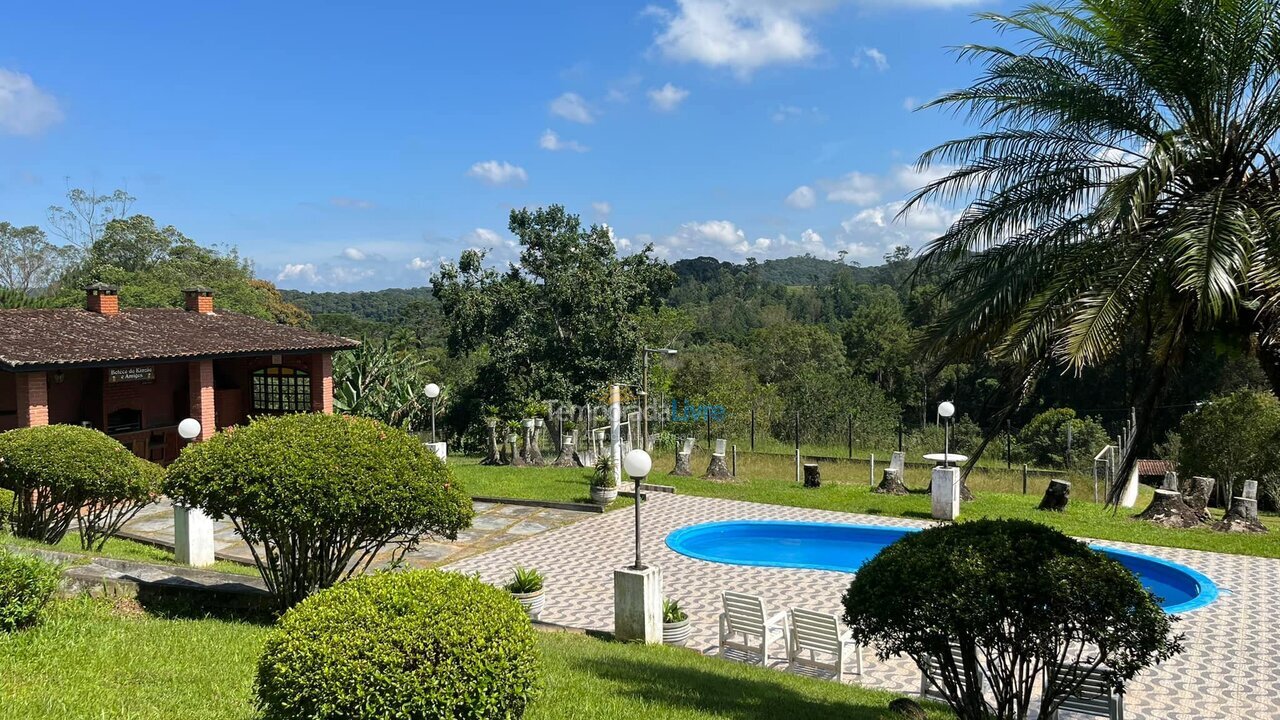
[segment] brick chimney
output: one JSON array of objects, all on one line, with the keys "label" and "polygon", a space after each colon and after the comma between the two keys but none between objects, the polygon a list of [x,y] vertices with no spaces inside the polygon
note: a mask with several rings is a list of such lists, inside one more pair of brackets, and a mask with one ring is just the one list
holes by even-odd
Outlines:
[{"label": "brick chimney", "polygon": [[119,311],[118,291],[116,287],[99,282],[86,287],[86,310],[92,312],[104,315],[117,315]]},{"label": "brick chimney", "polygon": [[185,309],[189,312],[196,312],[206,314],[212,314],[214,310],[213,290],[206,287],[193,287],[184,289]]}]

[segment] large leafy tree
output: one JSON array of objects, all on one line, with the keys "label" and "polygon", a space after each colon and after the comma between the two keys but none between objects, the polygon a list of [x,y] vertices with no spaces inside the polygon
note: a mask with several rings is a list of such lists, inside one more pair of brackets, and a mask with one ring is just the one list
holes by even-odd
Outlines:
[{"label": "large leafy tree", "polygon": [[485,402],[512,410],[533,400],[568,400],[580,404],[610,380],[629,378],[636,366],[642,336],[636,316],[640,308],[653,307],[675,280],[666,264],[651,257],[651,246],[634,255],[618,257],[610,230],[602,224],[584,228],[579,219],[557,204],[547,208],[513,210],[508,225],[522,247],[519,259],[504,272],[485,266],[484,250],[466,250],[457,263],[446,263],[432,279],[433,295],[439,300],[449,330],[448,345],[456,355],[487,347],[487,356],[477,372],[477,389]]},{"label": "large leafy tree", "polygon": [[984,14],[986,21],[1023,41],[1013,48],[971,44],[961,54],[981,62],[984,71],[972,86],[945,95],[930,104],[968,116],[982,127],[976,135],[942,144],[921,156],[920,167],[942,173],[913,196],[908,208],[960,200],[969,204],[956,223],[923,250],[923,268],[943,272],[939,287],[949,303],[934,325],[935,348],[963,355],[986,353],[1013,368],[1007,386],[1021,389],[1050,364],[1077,370],[1102,363],[1123,348],[1148,358],[1144,386],[1136,392],[1140,416],[1149,416],[1168,377],[1206,335],[1224,335],[1257,353],[1274,386],[1280,387],[1280,357],[1275,346],[1280,278],[1280,169],[1275,146],[1280,124],[1280,4],[1272,0],[1078,0],[1064,4],[1034,5],[1012,15]]},{"label": "large leafy tree", "polygon": [[59,246],[49,242],[45,233],[37,226],[16,227],[7,222],[0,222],[0,288],[23,294],[47,291],[54,283],[72,256],[67,246]]}]

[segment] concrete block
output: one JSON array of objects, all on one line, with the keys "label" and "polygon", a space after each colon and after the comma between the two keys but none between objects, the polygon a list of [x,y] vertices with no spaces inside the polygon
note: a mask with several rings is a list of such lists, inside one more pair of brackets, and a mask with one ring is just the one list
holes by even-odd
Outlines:
[{"label": "concrete block", "polygon": [[215,563],[215,548],[213,520],[198,508],[186,508],[174,505],[175,558],[177,562],[197,567],[209,566]]},{"label": "concrete block", "polygon": [[663,635],[662,606],[663,595],[661,570],[657,567],[650,566],[639,570],[629,567],[617,569],[614,573],[614,585],[615,637],[621,641],[640,641],[646,644],[661,644]]},{"label": "concrete block", "polygon": [[960,515],[960,469],[955,467],[934,467],[932,472],[931,510],[933,519],[954,520]]},{"label": "concrete block", "polygon": [[436,442],[432,443],[426,443],[427,447],[439,457],[441,461],[447,462],[447,443],[443,442]]}]

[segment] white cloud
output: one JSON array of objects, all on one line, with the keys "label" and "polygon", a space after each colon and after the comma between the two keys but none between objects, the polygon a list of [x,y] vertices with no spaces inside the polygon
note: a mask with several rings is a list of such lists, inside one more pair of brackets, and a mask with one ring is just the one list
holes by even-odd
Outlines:
[{"label": "white cloud", "polygon": [[908,96],[903,99],[903,108],[908,111],[914,111],[919,107],[920,103],[916,97]]},{"label": "white cloud", "polygon": [[611,203],[604,201],[596,201],[591,203],[592,208],[599,217],[606,220],[613,210]]},{"label": "white cloud", "polygon": [[806,118],[819,122],[826,120],[826,116],[816,107],[807,108],[791,105],[779,105],[771,114],[771,118],[773,122],[781,124],[791,120],[798,120]]},{"label": "white cloud", "polygon": [[578,94],[571,92],[566,92],[550,102],[550,113],[570,121],[585,124],[589,124],[595,122],[595,116],[593,111],[586,101]]},{"label": "white cloud", "polygon": [[339,197],[331,197],[329,203],[336,207],[354,209],[370,209],[376,206],[372,201],[362,199],[347,197]]},{"label": "white cloud", "polygon": [[653,107],[659,111],[668,112],[675,110],[689,95],[691,91],[675,86],[669,82],[662,87],[649,90],[647,94]]},{"label": "white cloud", "polygon": [[860,205],[872,205],[881,199],[882,184],[879,178],[854,171],[836,180],[824,180],[819,183],[826,192],[826,200],[833,202]]},{"label": "white cloud", "polygon": [[901,218],[897,217],[905,206],[905,202],[900,200],[864,209],[842,222],[837,241],[839,248],[845,249],[856,259],[878,259],[897,245],[905,245],[918,249],[941,234],[960,217],[960,211],[929,204],[917,206]]},{"label": "white cloud", "polygon": [[553,130],[547,129],[540,137],[539,142],[539,146],[543,149],[551,151],[561,151],[586,152],[589,148],[574,140],[567,140],[563,139]]},{"label": "white cloud", "polygon": [[466,174],[491,185],[501,185],[527,182],[528,177],[526,171],[521,167],[513,165],[507,162],[501,162],[494,160],[475,163]]},{"label": "white cloud", "polygon": [[424,259],[420,257],[413,257],[406,266],[407,269],[419,272],[425,272],[430,270],[435,265],[432,261]]},{"label": "white cloud", "polygon": [[785,200],[785,203],[792,208],[803,209],[808,209],[813,208],[816,204],[816,194],[813,188],[807,185],[801,185],[791,192]]},{"label": "white cloud", "polygon": [[298,280],[315,284],[319,282],[319,277],[316,266],[310,262],[303,264],[286,264],[280,273],[276,276],[276,282],[286,282]]},{"label": "white cloud", "polygon": [[477,228],[463,235],[461,239],[469,248],[484,249],[503,247],[514,247],[514,241],[503,237],[495,231],[487,228]]},{"label": "white cloud", "polygon": [[63,114],[56,98],[34,84],[31,77],[25,74],[0,68],[0,133],[24,136],[38,135],[63,119]]},{"label": "white cloud", "polygon": [[730,69],[744,79],[758,69],[769,65],[802,62],[815,56],[820,50],[806,23],[806,17],[830,8],[836,3],[832,0],[678,0],[675,11],[651,6],[648,12],[659,20],[663,27],[655,40],[655,48],[668,59]]},{"label": "white cloud", "polygon": [[346,259],[359,262],[367,259],[367,256],[365,252],[357,248],[351,247],[343,249],[342,254]]},{"label": "white cloud", "polygon": [[860,48],[852,59],[852,63],[855,68],[867,67],[882,72],[889,69],[889,63],[887,57],[883,52],[876,48],[865,48]]}]

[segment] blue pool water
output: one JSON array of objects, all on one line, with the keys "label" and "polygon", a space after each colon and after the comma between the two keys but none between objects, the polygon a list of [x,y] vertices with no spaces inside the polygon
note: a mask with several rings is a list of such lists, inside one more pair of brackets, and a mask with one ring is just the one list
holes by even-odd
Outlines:
[{"label": "blue pool water", "polygon": [[[917,528],[777,521],[731,521],[701,524],[682,528],[668,535],[665,542],[672,550],[697,559],[732,564],[819,569],[853,573],[885,547]],[[1146,588],[1161,600],[1162,607],[1169,613],[1180,613],[1204,607],[1218,598],[1218,588],[1207,577],[1185,566],[1146,555],[1096,546],[1095,549],[1117,560],[1135,574]]]}]

